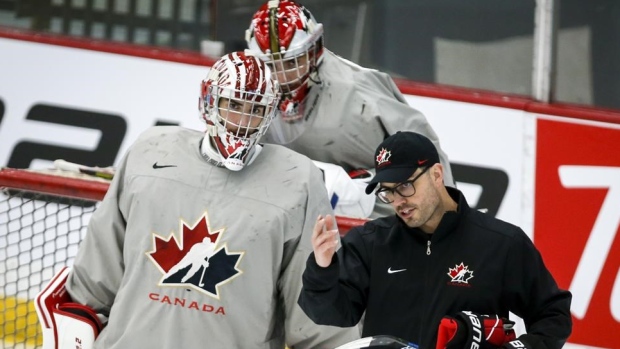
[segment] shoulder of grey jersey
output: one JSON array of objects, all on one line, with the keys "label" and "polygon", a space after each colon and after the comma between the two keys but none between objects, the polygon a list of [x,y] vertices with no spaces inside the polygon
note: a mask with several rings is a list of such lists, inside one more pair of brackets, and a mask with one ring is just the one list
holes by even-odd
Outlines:
[{"label": "shoulder of grey jersey", "polygon": [[[200,131],[177,126],[154,126],[143,131],[127,151],[124,158],[131,159],[130,164],[125,164],[137,168],[150,168],[155,162],[178,165],[182,161],[187,163],[191,159],[197,159],[200,157],[199,146],[201,140],[204,136],[204,131]],[[147,167],[143,162],[149,162]]]},{"label": "shoulder of grey jersey", "polygon": [[[284,177],[291,178],[296,178],[302,180],[310,175],[314,176],[318,176],[322,179],[321,171],[314,164],[310,158],[302,154],[281,145],[273,144],[263,144],[261,153],[255,162],[257,163],[257,167],[265,167],[271,170],[275,174],[279,172],[285,172],[291,174]],[[253,167],[254,163],[250,166]]]},{"label": "shoulder of grey jersey", "polygon": [[158,138],[170,137],[174,138],[179,139],[190,136],[190,138],[197,137],[203,138],[205,132],[186,128],[179,126],[152,126],[141,133],[140,135],[134,144],[139,144],[139,143]]},{"label": "shoulder of grey jersey", "polygon": [[270,144],[264,144],[261,152],[253,163],[241,171],[248,171],[251,183],[256,181],[256,186],[260,186],[264,192],[259,196],[261,200],[284,208],[288,211],[300,204],[307,209],[315,209],[306,205],[314,206],[313,202],[325,207],[321,208],[321,212],[329,208],[328,196],[323,179],[323,175],[319,168],[306,156],[280,145]]},{"label": "shoulder of grey jersey", "polygon": [[[284,175],[278,178],[295,178],[301,181],[309,176],[303,174],[315,171],[320,174],[320,172],[308,157],[285,147],[279,145],[269,144],[262,144],[263,149],[254,162],[240,171],[257,171],[267,170],[275,175],[280,172]],[[143,147],[145,144],[151,147],[156,146],[162,146],[166,143],[185,144],[192,147],[191,152],[198,148],[198,143],[204,136],[204,132],[185,128],[178,126],[154,126],[144,131],[132,146],[132,148]]]},{"label": "shoulder of grey jersey", "polygon": [[[288,172],[295,172],[298,176],[301,171],[306,172],[316,168],[310,159],[304,155],[279,145],[269,144],[261,144],[263,148],[256,161],[246,168],[248,169],[264,165],[275,170],[279,168],[286,170]],[[192,143],[192,147],[194,142],[188,142],[188,140],[195,139],[201,140],[204,136],[204,132],[185,128],[178,126],[154,126],[144,131],[138,138],[132,147],[136,147],[146,142],[152,145],[158,145],[158,142]]]},{"label": "shoulder of grey jersey", "polygon": [[[327,196],[321,173],[308,157],[279,145],[265,144],[255,160],[240,171],[233,171],[223,168],[218,168],[208,163],[200,154],[199,143],[204,136],[204,132],[173,126],[157,126],[146,130],[130,148],[129,155],[132,159],[129,173],[133,175],[168,176],[186,184],[202,188],[211,188],[214,182],[224,186],[231,192],[241,197],[288,209],[293,206],[306,201],[307,196],[324,191]],[[175,165],[183,171],[164,171],[152,172],[152,166],[157,160],[160,165]]]},{"label": "shoulder of grey jersey", "polygon": [[388,94],[396,96],[399,100],[404,101],[402,94],[395,84],[390,75],[384,72],[374,69],[364,67],[343,58],[335,54],[330,51],[326,51],[323,63],[320,68],[321,79],[325,79],[328,83],[339,82],[361,90],[368,88],[376,92],[379,87],[383,87]]}]

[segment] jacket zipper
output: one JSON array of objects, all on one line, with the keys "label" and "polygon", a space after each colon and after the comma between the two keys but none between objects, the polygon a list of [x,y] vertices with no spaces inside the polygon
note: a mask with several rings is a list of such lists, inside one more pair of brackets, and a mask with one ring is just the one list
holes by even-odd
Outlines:
[{"label": "jacket zipper", "polygon": [[427,242],[427,249],[426,254],[429,255],[431,254],[431,243],[430,238]]}]

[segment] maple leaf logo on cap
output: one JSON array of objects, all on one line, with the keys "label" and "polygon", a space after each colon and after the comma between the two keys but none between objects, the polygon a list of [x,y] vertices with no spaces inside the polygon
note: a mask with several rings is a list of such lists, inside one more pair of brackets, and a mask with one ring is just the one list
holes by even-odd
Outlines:
[{"label": "maple leaf logo on cap", "polygon": [[209,226],[206,212],[192,227],[181,221],[181,235],[178,241],[173,232],[167,239],[153,233],[153,250],[146,254],[158,268],[163,275],[158,286],[180,286],[191,287],[212,297],[219,299],[218,287],[241,273],[237,266],[243,254],[229,252],[226,245],[220,247],[219,242],[223,228],[212,232]]},{"label": "maple leaf logo on cap", "polygon": [[391,156],[391,152],[388,150],[384,148],[382,148],[376,158],[377,166],[389,163],[389,159]]}]

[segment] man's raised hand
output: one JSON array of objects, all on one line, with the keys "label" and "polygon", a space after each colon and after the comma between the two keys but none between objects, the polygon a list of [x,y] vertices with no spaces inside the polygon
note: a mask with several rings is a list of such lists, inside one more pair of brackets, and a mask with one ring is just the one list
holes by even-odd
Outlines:
[{"label": "man's raised hand", "polygon": [[314,228],[311,240],[317,265],[323,267],[327,267],[331,264],[332,258],[338,245],[338,229],[335,223],[334,217],[328,214],[324,217],[320,215],[317,219]]}]

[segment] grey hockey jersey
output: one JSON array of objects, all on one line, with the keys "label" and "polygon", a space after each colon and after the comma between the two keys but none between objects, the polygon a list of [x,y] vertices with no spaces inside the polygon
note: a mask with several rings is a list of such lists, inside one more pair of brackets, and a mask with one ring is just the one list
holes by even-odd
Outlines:
[{"label": "grey hockey jersey", "polygon": [[108,317],[107,325],[95,343],[95,348],[283,348],[285,344],[292,348],[332,348],[359,337],[358,329],[343,329],[315,325],[297,305],[305,262],[312,249],[310,239],[317,216],[331,212],[321,174],[308,158],[278,145],[265,145],[256,161],[237,172],[214,166],[203,159],[199,149],[204,133],[177,127],[158,126],[146,131],[129,150],[121,162],[107,195],[90,220],[86,236],[81,244],[66,286],[72,298]]},{"label": "grey hockey jersey", "polygon": [[315,160],[341,165],[347,171],[358,168],[373,169],[375,149],[386,137],[399,131],[411,131],[423,134],[433,142],[437,149],[444,168],[444,182],[449,186],[455,186],[447,155],[441,148],[437,135],[423,114],[409,105],[389,75],[373,69],[364,68],[342,58],[325,49],[323,59],[318,71],[320,83],[312,86],[305,101],[303,122],[289,124],[277,118],[268,131],[267,141],[282,144]]}]

